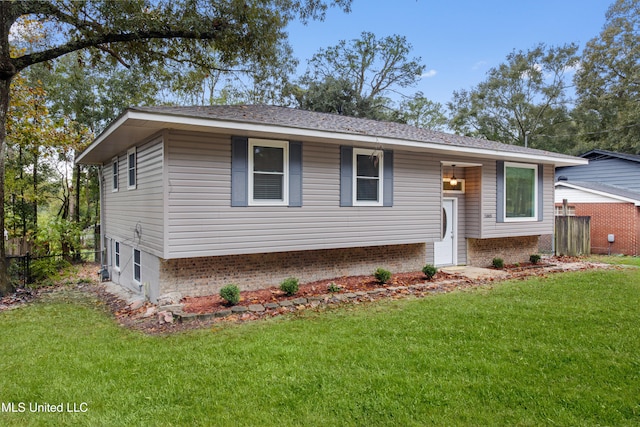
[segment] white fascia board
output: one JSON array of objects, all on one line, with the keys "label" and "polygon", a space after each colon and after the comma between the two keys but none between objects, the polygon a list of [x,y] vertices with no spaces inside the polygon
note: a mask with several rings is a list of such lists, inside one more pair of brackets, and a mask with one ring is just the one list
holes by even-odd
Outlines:
[{"label": "white fascia board", "polygon": [[438,151],[452,155],[463,154],[486,158],[497,158],[518,161],[552,164],[556,166],[570,166],[588,164],[588,159],[556,157],[552,155],[542,155],[504,151],[453,145],[448,147],[443,144],[373,136],[303,128],[254,123],[241,121],[224,120],[165,114],[142,112],[129,110],[113,123],[77,158],[79,162],[90,151],[104,140],[116,129],[125,124],[128,119],[159,123],[170,128],[174,125],[178,128],[192,127],[213,129],[227,131],[237,134],[266,135],[285,135],[319,141],[341,143],[339,142],[360,143],[375,145],[383,145],[391,147],[399,147],[415,151]]},{"label": "white fascia board", "polygon": [[84,151],[75,159],[75,163],[81,163],[83,158],[94,149],[103,141],[117,129],[124,125],[130,117],[131,111],[126,111],[106,128]]},{"label": "white fascia board", "polygon": [[636,207],[640,206],[640,200],[625,197],[606,192],[591,189],[569,183],[565,181],[555,182],[555,187],[565,186],[566,187],[605,197],[611,198],[617,200],[629,203],[633,203]]}]

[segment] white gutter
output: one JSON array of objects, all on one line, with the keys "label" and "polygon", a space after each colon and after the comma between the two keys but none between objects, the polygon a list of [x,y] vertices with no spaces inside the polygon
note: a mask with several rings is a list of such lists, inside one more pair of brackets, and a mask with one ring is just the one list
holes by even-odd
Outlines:
[{"label": "white gutter", "polygon": [[93,143],[77,157],[77,162],[81,163],[83,158],[116,130],[131,120],[135,120],[162,125],[158,127],[174,128],[193,127],[221,130],[237,134],[280,134],[307,139],[312,139],[338,143],[343,141],[353,143],[361,143],[394,147],[400,147],[417,151],[433,151],[448,152],[454,155],[465,154],[489,158],[507,158],[515,160],[530,161],[553,164],[557,166],[571,166],[588,164],[588,159],[553,156],[553,153],[542,155],[496,150],[484,148],[469,147],[439,143],[415,141],[388,137],[381,137],[351,133],[262,124],[240,121],[212,119],[187,116],[152,113],[128,110],[99,135]]},{"label": "white gutter", "polygon": [[564,186],[570,188],[587,192],[593,194],[614,199],[625,202],[632,203],[637,207],[640,207],[640,200],[617,195],[610,193],[591,189],[580,186],[579,185],[571,184],[565,181],[560,181],[555,183],[555,187]]}]

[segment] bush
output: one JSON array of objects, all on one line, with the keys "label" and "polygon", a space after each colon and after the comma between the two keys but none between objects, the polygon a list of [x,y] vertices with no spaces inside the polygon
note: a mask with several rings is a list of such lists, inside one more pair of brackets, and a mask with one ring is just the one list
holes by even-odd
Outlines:
[{"label": "bush", "polygon": [[53,280],[59,276],[60,270],[67,268],[71,265],[69,262],[59,257],[45,257],[31,261],[30,270],[32,280],[41,285],[50,285],[49,281]]},{"label": "bush", "polygon": [[536,254],[532,254],[529,259],[532,264],[536,264],[540,261],[541,257],[540,255]]},{"label": "bush", "polygon": [[228,284],[220,289],[220,295],[223,299],[227,301],[227,303],[231,305],[235,305],[239,303],[240,299],[240,291],[237,285],[233,284]]},{"label": "bush", "polygon": [[327,288],[328,292],[335,293],[340,291],[341,289],[335,282],[331,282],[328,286]]},{"label": "bush", "polygon": [[390,279],[392,275],[390,271],[387,270],[382,268],[378,268],[374,273],[375,278],[376,278],[379,283],[383,284],[387,283]]},{"label": "bush", "polygon": [[293,295],[298,292],[299,288],[299,282],[297,278],[291,277],[286,279],[280,284],[280,289],[290,296]]},{"label": "bush", "polygon": [[497,258],[493,258],[492,263],[493,267],[497,269],[503,269],[504,267],[504,262],[502,258],[501,258],[495,257]]},{"label": "bush", "polygon": [[422,272],[424,273],[428,280],[432,280],[432,278],[436,275],[437,271],[438,271],[436,267],[430,264],[428,264],[423,267]]}]

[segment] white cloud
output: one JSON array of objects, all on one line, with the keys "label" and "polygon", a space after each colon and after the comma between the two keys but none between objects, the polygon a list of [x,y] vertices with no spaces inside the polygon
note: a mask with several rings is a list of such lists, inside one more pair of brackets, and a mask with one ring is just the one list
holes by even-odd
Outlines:
[{"label": "white cloud", "polygon": [[419,77],[424,78],[429,78],[434,77],[437,73],[437,71],[432,69],[430,70],[429,70],[425,73],[424,73]]},{"label": "white cloud", "polygon": [[478,70],[485,67],[488,63],[488,62],[483,60],[477,62],[472,66],[472,70]]}]

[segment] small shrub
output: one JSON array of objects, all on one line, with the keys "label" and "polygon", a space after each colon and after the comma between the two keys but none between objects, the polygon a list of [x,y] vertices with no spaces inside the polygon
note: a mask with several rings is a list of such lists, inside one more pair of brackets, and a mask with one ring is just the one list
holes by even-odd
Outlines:
[{"label": "small shrub", "polygon": [[427,278],[428,280],[432,280],[432,278],[436,275],[437,271],[438,271],[436,267],[430,264],[428,264],[423,267],[422,271]]},{"label": "small shrub", "polygon": [[492,263],[493,267],[497,269],[503,269],[504,267],[504,262],[502,258],[496,257],[497,258],[493,258]]},{"label": "small shrub", "polygon": [[290,277],[281,282],[280,287],[280,289],[290,296],[293,295],[298,292],[299,288],[299,282],[297,278],[291,277]]},{"label": "small shrub", "polygon": [[536,254],[532,254],[529,259],[532,264],[536,264],[540,261],[541,257],[540,255]]},{"label": "small shrub", "polygon": [[341,289],[335,282],[331,282],[328,286],[327,288],[328,292],[333,293],[339,292]]},{"label": "small shrub", "polygon": [[392,275],[391,272],[383,268],[378,268],[374,273],[374,275],[376,279],[379,283],[383,284],[387,283],[390,279]]},{"label": "small shrub", "polygon": [[220,295],[227,303],[231,305],[235,305],[239,303],[240,299],[240,291],[237,285],[233,284],[228,284],[220,289]]}]

